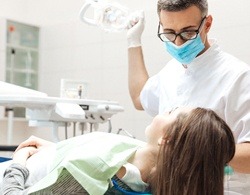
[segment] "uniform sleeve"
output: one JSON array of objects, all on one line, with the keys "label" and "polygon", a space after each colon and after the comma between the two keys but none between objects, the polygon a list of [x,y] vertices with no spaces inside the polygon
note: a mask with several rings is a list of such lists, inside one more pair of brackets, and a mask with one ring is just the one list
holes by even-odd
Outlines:
[{"label": "uniform sleeve", "polygon": [[149,78],[140,94],[140,100],[143,108],[146,112],[148,114],[152,116],[156,116],[159,112],[159,95],[160,97],[159,90],[159,76],[157,75],[154,76]]},{"label": "uniform sleeve", "polygon": [[11,164],[6,170],[3,177],[2,190],[3,190],[2,194],[5,195],[26,195],[28,190],[24,188],[25,184],[25,183],[29,175],[29,172],[27,168],[19,164]]},{"label": "uniform sleeve", "polygon": [[227,122],[231,128],[234,133],[236,140],[237,143],[249,142],[250,140],[250,71],[245,71],[247,72],[242,73],[231,86],[226,96],[225,107],[225,118]]}]

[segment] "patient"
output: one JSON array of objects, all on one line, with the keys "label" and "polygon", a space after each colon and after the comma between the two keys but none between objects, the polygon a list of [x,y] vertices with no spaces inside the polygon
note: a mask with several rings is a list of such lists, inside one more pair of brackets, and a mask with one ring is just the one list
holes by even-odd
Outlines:
[{"label": "patient", "polygon": [[[129,194],[128,191],[133,192],[143,192],[148,195],[150,190],[149,183],[154,195],[171,195],[175,194],[180,195],[199,195],[204,194],[223,195],[223,189],[224,166],[232,159],[235,149],[234,139],[230,129],[223,120],[216,115],[213,111],[207,109],[199,108],[192,109],[188,108],[179,108],[169,113],[156,116],[145,131],[147,142],[145,143],[132,138],[115,134],[98,132],[87,134],[56,143],[56,154],[53,161],[49,160],[45,166],[49,167],[49,171],[43,174],[37,183],[30,187],[26,184],[32,174],[37,174],[29,171],[26,167],[30,161],[45,150],[49,151],[52,147],[52,155],[54,150],[55,144],[34,137],[22,143],[14,154],[12,163],[5,171],[3,179],[3,194],[7,195],[12,194],[30,194],[34,192],[46,194],[88,194],[92,195],[109,194]],[[39,159],[41,162],[47,159]]]}]

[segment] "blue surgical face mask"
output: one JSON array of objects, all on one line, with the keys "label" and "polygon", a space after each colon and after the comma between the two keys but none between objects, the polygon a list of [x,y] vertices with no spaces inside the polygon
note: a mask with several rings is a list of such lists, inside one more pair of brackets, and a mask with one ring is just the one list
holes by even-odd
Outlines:
[{"label": "blue surgical face mask", "polygon": [[176,60],[185,65],[191,63],[195,58],[205,47],[201,39],[200,35],[198,35],[195,39],[186,41],[185,43],[180,46],[178,46],[171,42],[164,42],[166,47],[166,49]]}]

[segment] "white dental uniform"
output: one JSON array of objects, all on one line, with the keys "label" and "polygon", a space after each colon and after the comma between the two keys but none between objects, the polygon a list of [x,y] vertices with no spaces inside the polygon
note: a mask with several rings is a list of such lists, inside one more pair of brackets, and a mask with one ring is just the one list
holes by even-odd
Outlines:
[{"label": "white dental uniform", "polygon": [[[234,57],[222,51],[214,40],[209,40],[211,46],[206,52],[199,56],[185,68],[177,61],[173,59],[157,74],[149,78],[140,95],[141,104],[146,112],[152,116],[169,111],[174,108],[184,106],[211,108],[228,123],[234,134],[237,143],[250,142],[250,66]],[[241,175],[235,174],[232,178],[232,183],[229,184],[231,192],[234,186],[238,189],[234,191],[239,191],[245,195],[249,194],[250,188],[250,175],[242,174]]]}]

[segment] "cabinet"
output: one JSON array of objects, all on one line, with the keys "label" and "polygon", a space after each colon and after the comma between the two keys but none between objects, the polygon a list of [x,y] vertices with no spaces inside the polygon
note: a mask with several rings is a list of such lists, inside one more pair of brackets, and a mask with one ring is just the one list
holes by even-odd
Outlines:
[{"label": "cabinet", "polygon": [[[38,79],[39,57],[39,27],[34,26],[6,19],[1,19],[1,27],[2,29],[0,35],[3,39],[0,42],[0,57],[2,57],[0,68],[1,68],[1,72],[0,79],[7,82],[28,88],[38,90]],[[14,108],[14,117],[24,117],[25,112],[23,108]]]}]

